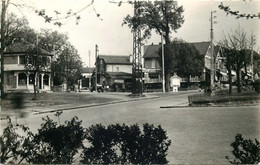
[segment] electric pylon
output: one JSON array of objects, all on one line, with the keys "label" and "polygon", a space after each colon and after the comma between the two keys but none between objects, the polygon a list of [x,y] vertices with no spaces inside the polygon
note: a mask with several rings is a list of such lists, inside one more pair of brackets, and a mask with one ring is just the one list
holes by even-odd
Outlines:
[{"label": "electric pylon", "polygon": [[138,22],[134,23],[133,28],[134,32],[133,33],[133,54],[132,73],[132,85],[133,83],[132,90],[132,94],[142,94],[143,92],[142,73],[142,69],[141,44],[141,36],[140,17],[140,13],[139,11],[140,3],[139,1],[135,1],[134,4],[134,15],[136,19],[137,17],[137,21]]}]

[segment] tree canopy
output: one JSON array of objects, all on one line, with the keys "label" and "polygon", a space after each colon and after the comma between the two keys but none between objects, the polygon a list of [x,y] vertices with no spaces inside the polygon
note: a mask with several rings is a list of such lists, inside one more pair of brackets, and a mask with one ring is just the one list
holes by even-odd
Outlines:
[{"label": "tree canopy", "polygon": [[[200,76],[202,73],[204,65],[204,57],[200,55],[197,49],[191,44],[187,43],[184,41],[175,39],[175,40],[166,46],[165,49],[166,54],[165,57],[165,71],[169,73],[177,73],[178,76],[185,77],[189,78],[189,76]],[[160,56],[161,58],[161,54],[160,52]]]},{"label": "tree canopy", "polygon": [[123,21],[123,25],[126,24],[133,30],[136,26],[138,24],[144,32],[143,34],[143,38],[149,38],[151,35],[151,31],[154,30],[159,34],[163,36],[165,40],[166,44],[170,43],[170,34],[172,31],[176,32],[182,25],[184,22],[184,18],[183,14],[184,10],[182,6],[178,6],[178,2],[171,0],[169,1],[163,0],[161,1],[147,1],[149,2],[143,1],[137,3],[136,7],[138,11],[138,15],[130,16],[129,14],[125,17]]}]

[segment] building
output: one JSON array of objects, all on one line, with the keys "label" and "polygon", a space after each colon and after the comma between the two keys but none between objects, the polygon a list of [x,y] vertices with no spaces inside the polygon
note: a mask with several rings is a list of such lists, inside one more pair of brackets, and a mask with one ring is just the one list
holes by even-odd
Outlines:
[{"label": "building", "polygon": [[[144,48],[144,53],[143,57],[144,61],[144,84],[149,87],[156,88],[161,88],[162,80],[162,69],[159,60],[160,60],[159,53],[159,52],[161,48],[161,44],[156,45],[152,44],[153,45],[145,45]],[[204,57],[204,67],[202,76],[198,77],[199,76],[191,77],[190,78],[190,82],[210,82],[211,59],[211,46],[210,42],[196,42],[192,43],[188,43],[194,46],[198,51],[200,55]],[[218,77],[215,77],[215,81],[222,80],[226,80],[227,76],[226,71],[224,65],[224,58],[222,58],[219,52],[220,52],[220,47],[215,45],[214,50],[214,56],[215,60],[216,70]],[[189,80],[186,78],[181,78],[181,81],[182,85]]]},{"label": "building", "polygon": [[[35,50],[36,46],[32,44],[24,43],[16,43],[12,45],[7,47],[6,48],[4,54],[4,90],[7,92],[17,91],[30,92],[34,91],[34,83],[36,79],[34,75],[35,65],[36,61],[37,53],[31,52],[29,55],[28,52],[30,50]],[[43,91],[50,91],[52,82],[51,73],[51,62],[53,55],[46,51],[42,49],[38,49],[38,55],[40,61],[38,66],[40,71],[38,75],[37,83],[40,92]]]},{"label": "building", "polygon": [[[115,85],[119,88],[126,88],[126,89],[130,88],[130,87],[132,80],[132,56],[130,55],[99,55],[97,59],[97,71],[98,69],[97,76],[97,83],[103,86],[109,86],[109,88],[114,87]],[[94,81],[95,77],[95,73],[94,72],[92,78]]]},{"label": "building", "polygon": [[80,89],[86,89],[90,87],[91,87],[91,77],[95,69],[94,67],[83,67],[82,70],[81,76],[83,77],[78,81],[80,81],[79,86],[80,84]]}]

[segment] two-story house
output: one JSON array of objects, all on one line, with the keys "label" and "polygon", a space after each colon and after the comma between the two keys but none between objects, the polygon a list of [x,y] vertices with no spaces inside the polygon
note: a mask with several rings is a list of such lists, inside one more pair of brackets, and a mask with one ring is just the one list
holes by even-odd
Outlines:
[{"label": "two-story house", "polygon": [[[159,59],[159,52],[161,48],[161,44],[156,45],[152,44],[153,45],[145,45],[144,48],[144,56],[143,54],[144,62],[144,83],[146,84],[150,84],[154,86],[156,86],[156,84],[161,84],[162,82],[162,69],[160,65]],[[211,59],[211,46],[210,42],[196,42],[192,43],[188,43],[194,46],[198,51],[200,55],[204,57],[204,67],[202,76],[198,77],[199,76],[191,77],[190,76],[190,81],[193,82],[201,82],[203,81],[208,82],[210,81]],[[221,80],[226,80],[226,71],[224,66],[223,59],[220,55],[219,50],[220,52],[220,47],[218,46],[214,46],[214,64],[217,68],[215,72],[218,72],[218,78],[223,79]],[[182,78],[180,82],[185,83],[187,80],[187,78]],[[217,76],[215,76],[215,80],[217,81]]]},{"label": "two-story house", "polygon": [[[97,71],[98,69],[97,76],[97,80],[98,84],[100,84],[104,86],[111,86],[115,83],[123,84],[126,86],[130,83],[132,82],[132,56],[126,55],[99,55],[97,59]],[[95,74],[92,75],[95,76]]]},{"label": "two-story house", "polygon": [[[29,48],[35,47],[36,46],[32,44],[18,43],[13,44],[13,45],[6,47],[4,54],[4,90],[8,92],[15,91],[20,91],[31,92],[35,89],[33,88],[34,84],[32,83],[36,82],[39,88],[39,91],[50,91],[51,89],[51,62],[53,55],[50,53],[42,49],[39,49],[38,59],[41,59],[41,64],[45,62],[45,67],[40,69],[40,71],[38,75],[38,81],[33,81],[37,79],[36,78],[33,73],[33,67],[29,67],[32,69],[28,69],[28,67],[24,67],[28,64],[33,66],[32,62],[33,63],[34,63],[33,58],[27,58],[26,54],[27,54]],[[36,51],[35,54],[36,56]]]}]

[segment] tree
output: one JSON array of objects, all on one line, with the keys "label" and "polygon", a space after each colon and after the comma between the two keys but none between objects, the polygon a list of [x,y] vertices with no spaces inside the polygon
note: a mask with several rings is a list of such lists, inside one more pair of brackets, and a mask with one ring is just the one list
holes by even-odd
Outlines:
[{"label": "tree", "polygon": [[25,65],[25,69],[28,75],[32,72],[33,74],[33,80],[34,92],[34,96],[33,100],[36,100],[36,93],[38,92],[38,88],[39,88],[37,83],[39,78],[39,74],[42,72],[49,71],[51,71],[50,64],[51,60],[49,56],[52,55],[39,47],[38,42],[35,44],[30,44],[26,43],[25,45],[29,45],[29,46],[25,55],[25,59],[24,63]]},{"label": "tree", "polygon": [[232,50],[228,49],[229,48],[222,47],[222,50],[219,52],[221,52],[221,56],[226,58],[226,62],[225,66],[226,66],[228,73],[229,90],[229,94],[232,94],[232,69],[233,69],[232,65],[233,63],[232,58],[231,58],[233,53]]},{"label": "tree", "polygon": [[[172,31],[176,32],[182,25],[184,22],[184,16],[182,15],[184,11],[182,6],[179,7],[176,1],[168,1],[164,0],[162,1],[152,1],[154,2],[148,1],[149,2],[143,1],[139,3],[141,4],[137,6],[140,13],[139,15],[133,16],[128,15],[124,18],[123,23],[123,25],[126,24],[133,30],[137,25],[141,27],[141,29],[144,31],[143,35],[143,39],[149,38],[151,36],[151,32],[153,29],[157,33],[163,36],[163,37],[165,41],[166,45],[170,44],[171,39],[170,35]],[[166,71],[166,90],[170,89],[169,88],[169,83],[170,73]]]},{"label": "tree", "polygon": [[36,41],[35,42],[36,35],[33,29],[29,27],[29,23],[27,19],[25,17],[19,18],[13,13],[9,14],[8,13],[8,18],[6,21],[6,28],[5,37],[6,39],[4,44],[6,47],[13,44],[13,43],[18,42],[26,41],[30,43],[35,43]]},{"label": "tree", "polygon": [[80,79],[82,67],[82,62],[80,57],[77,51],[71,44],[67,44],[62,50],[60,54],[57,58],[57,59],[53,64],[53,66],[55,70],[54,81],[54,85],[60,85],[60,83],[63,83],[65,79],[66,82],[69,86],[74,84]]},{"label": "tree", "polygon": [[[184,41],[175,39],[174,41],[169,44],[165,47],[165,52],[167,53],[165,57],[165,66],[166,72],[171,73],[177,73],[178,76],[184,77],[188,78],[188,84],[190,81],[190,76],[200,76],[202,73],[204,65],[204,60],[203,56],[201,56],[196,48],[191,44],[187,43]],[[159,51],[160,56],[161,58],[161,51]]]},{"label": "tree", "polygon": [[[223,40],[220,44],[224,47],[224,52],[227,59],[228,60],[226,64],[229,71],[229,75],[231,75],[231,69],[233,69],[236,71],[236,75],[237,79],[236,84],[238,88],[238,93],[241,93],[241,70],[242,68],[246,68],[249,64],[251,64],[250,58],[251,52],[249,48],[255,43],[250,42],[250,40],[244,30],[239,27],[238,28],[234,33],[230,34],[227,38],[225,35]],[[231,79],[231,76],[229,76],[229,79]],[[231,85],[231,80],[229,80],[229,81]],[[231,93],[231,88],[229,93]]]}]

